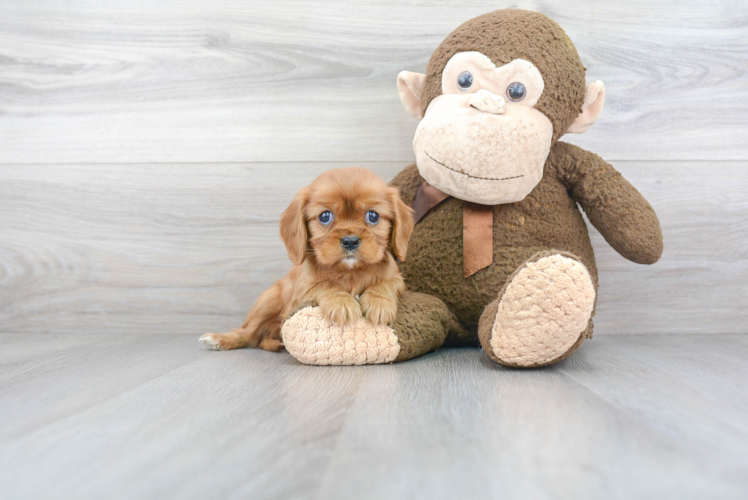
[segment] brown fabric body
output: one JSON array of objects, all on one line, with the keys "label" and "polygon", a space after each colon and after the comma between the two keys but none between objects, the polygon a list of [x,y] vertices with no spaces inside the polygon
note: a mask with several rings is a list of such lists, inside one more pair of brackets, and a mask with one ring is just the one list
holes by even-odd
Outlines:
[{"label": "brown fabric body", "polygon": [[[464,276],[468,277],[491,264],[493,260],[492,240],[493,222],[493,212],[492,207],[468,202],[463,202],[463,262]],[[417,223],[429,212],[450,196],[424,181],[418,189],[415,198],[410,204],[415,222]]]},{"label": "brown fabric body", "polygon": [[[658,221],[650,205],[617,171],[598,156],[572,145],[560,142],[553,146],[542,179],[536,188],[522,201],[493,207],[493,263],[465,279],[463,272],[463,201],[449,198],[425,215],[417,225],[410,239],[407,260],[399,265],[409,289],[440,298],[455,316],[462,329],[452,328],[446,344],[478,345],[478,322],[485,307],[495,301],[509,278],[523,263],[539,252],[553,249],[571,253],[586,265],[597,289],[597,268],[586,225],[576,202],[585,209],[590,220],[617,251],[634,262],[653,263],[662,252],[662,237]],[[390,183],[398,188],[405,203],[411,203],[423,181],[415,165],[410,165]]]}]

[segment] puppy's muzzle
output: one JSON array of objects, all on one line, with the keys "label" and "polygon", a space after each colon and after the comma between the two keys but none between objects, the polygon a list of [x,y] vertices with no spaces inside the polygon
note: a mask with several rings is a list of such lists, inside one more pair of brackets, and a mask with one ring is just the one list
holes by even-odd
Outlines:
[{"label": "puppy's muzzle", "polygon": [[360,239],[355,236],[346,236],[341,239],[341,244],[344,249],[350,252],[355,250],[359,247],[360,243]]}]

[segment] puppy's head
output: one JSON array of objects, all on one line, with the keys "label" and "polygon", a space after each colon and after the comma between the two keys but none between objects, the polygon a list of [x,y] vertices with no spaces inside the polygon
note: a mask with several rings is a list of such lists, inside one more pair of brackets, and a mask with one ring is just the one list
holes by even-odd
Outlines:
[{"label": "puppy's head", "polygon": [[364,168],[343,168],[325,172],[310,185],[299,192],[281,217],[281,236],[286,246],[291,260],[297,265],[301,264],[311,252],[318,263],[324,266],[346,270],[362,267],[384,261],[389,249],[401,260],[405,260],[408,240],[414,225],[411,209],[401,201],[397,189],[388,186],[374,174]]}]

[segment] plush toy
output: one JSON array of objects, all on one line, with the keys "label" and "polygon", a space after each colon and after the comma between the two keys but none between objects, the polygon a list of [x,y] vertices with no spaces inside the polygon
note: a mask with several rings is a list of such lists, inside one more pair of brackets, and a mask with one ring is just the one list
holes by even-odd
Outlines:
[{"label": "plush toy", "polygon": [[317,309],[307,304],[286,320],[281,331],[287,350],[301,362],[313,364],[355,364],[403,361],[445,345],[480,345],[493,361],[516,367],[544,366],[565,358],[591,337],[598,285],[595,258],[579,205],[614,250],[635,263],[653,264],[662,253],[662,233],[653,208],[623,176],[597,155],[558,140],[565,132],[582,133],[595,123],[603,108],[604,86],[599,80],[586,85],[584,68],[572,42],[558,24],[542,14],[520,10],[501,10],[474,18],[453,31],[432,54],[425,75],[402,71],[397,82],[401,100],[408,113],[421,120],[413,142],[417,163],[406,168],[392,182],[413,210],[417,223],[409,243],[406,260],[399,264],[409,290],[401,297],[396,322],[390,327],[373,327],[364,323],[338,326],[321,321]]}]

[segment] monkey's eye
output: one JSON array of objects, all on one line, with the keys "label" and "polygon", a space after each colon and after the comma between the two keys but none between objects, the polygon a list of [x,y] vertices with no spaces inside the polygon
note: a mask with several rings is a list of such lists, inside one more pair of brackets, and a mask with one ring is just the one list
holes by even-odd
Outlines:
[{"label": "monkey's eye", "polygon": [[330,211],[326,211],[322,213],[321,213],[318,218],[319,222],[323,225],[328,225],[332,222],[334,218],[332,213]]},{"label": "monkey's eye", "polygon": [[380,219],[380,215],[376,212],[371,210],[367,212],[366,217],[366,222],[367,222],[372,225],[376,225],[379,221]]},{"label": "monkey's eye", "polygon": [[518,82],[514,82],[509,85],[506,92],[508,98],[512,101],[521,101],[526,95],[526,89],[523,84]]},{"label": "monkey's eye", "polygon": [[461,73],[458,77],[458,85],[462,91],[467,90],[472,86],[473,82],[473,75],[469,72],[466,71]]}]

